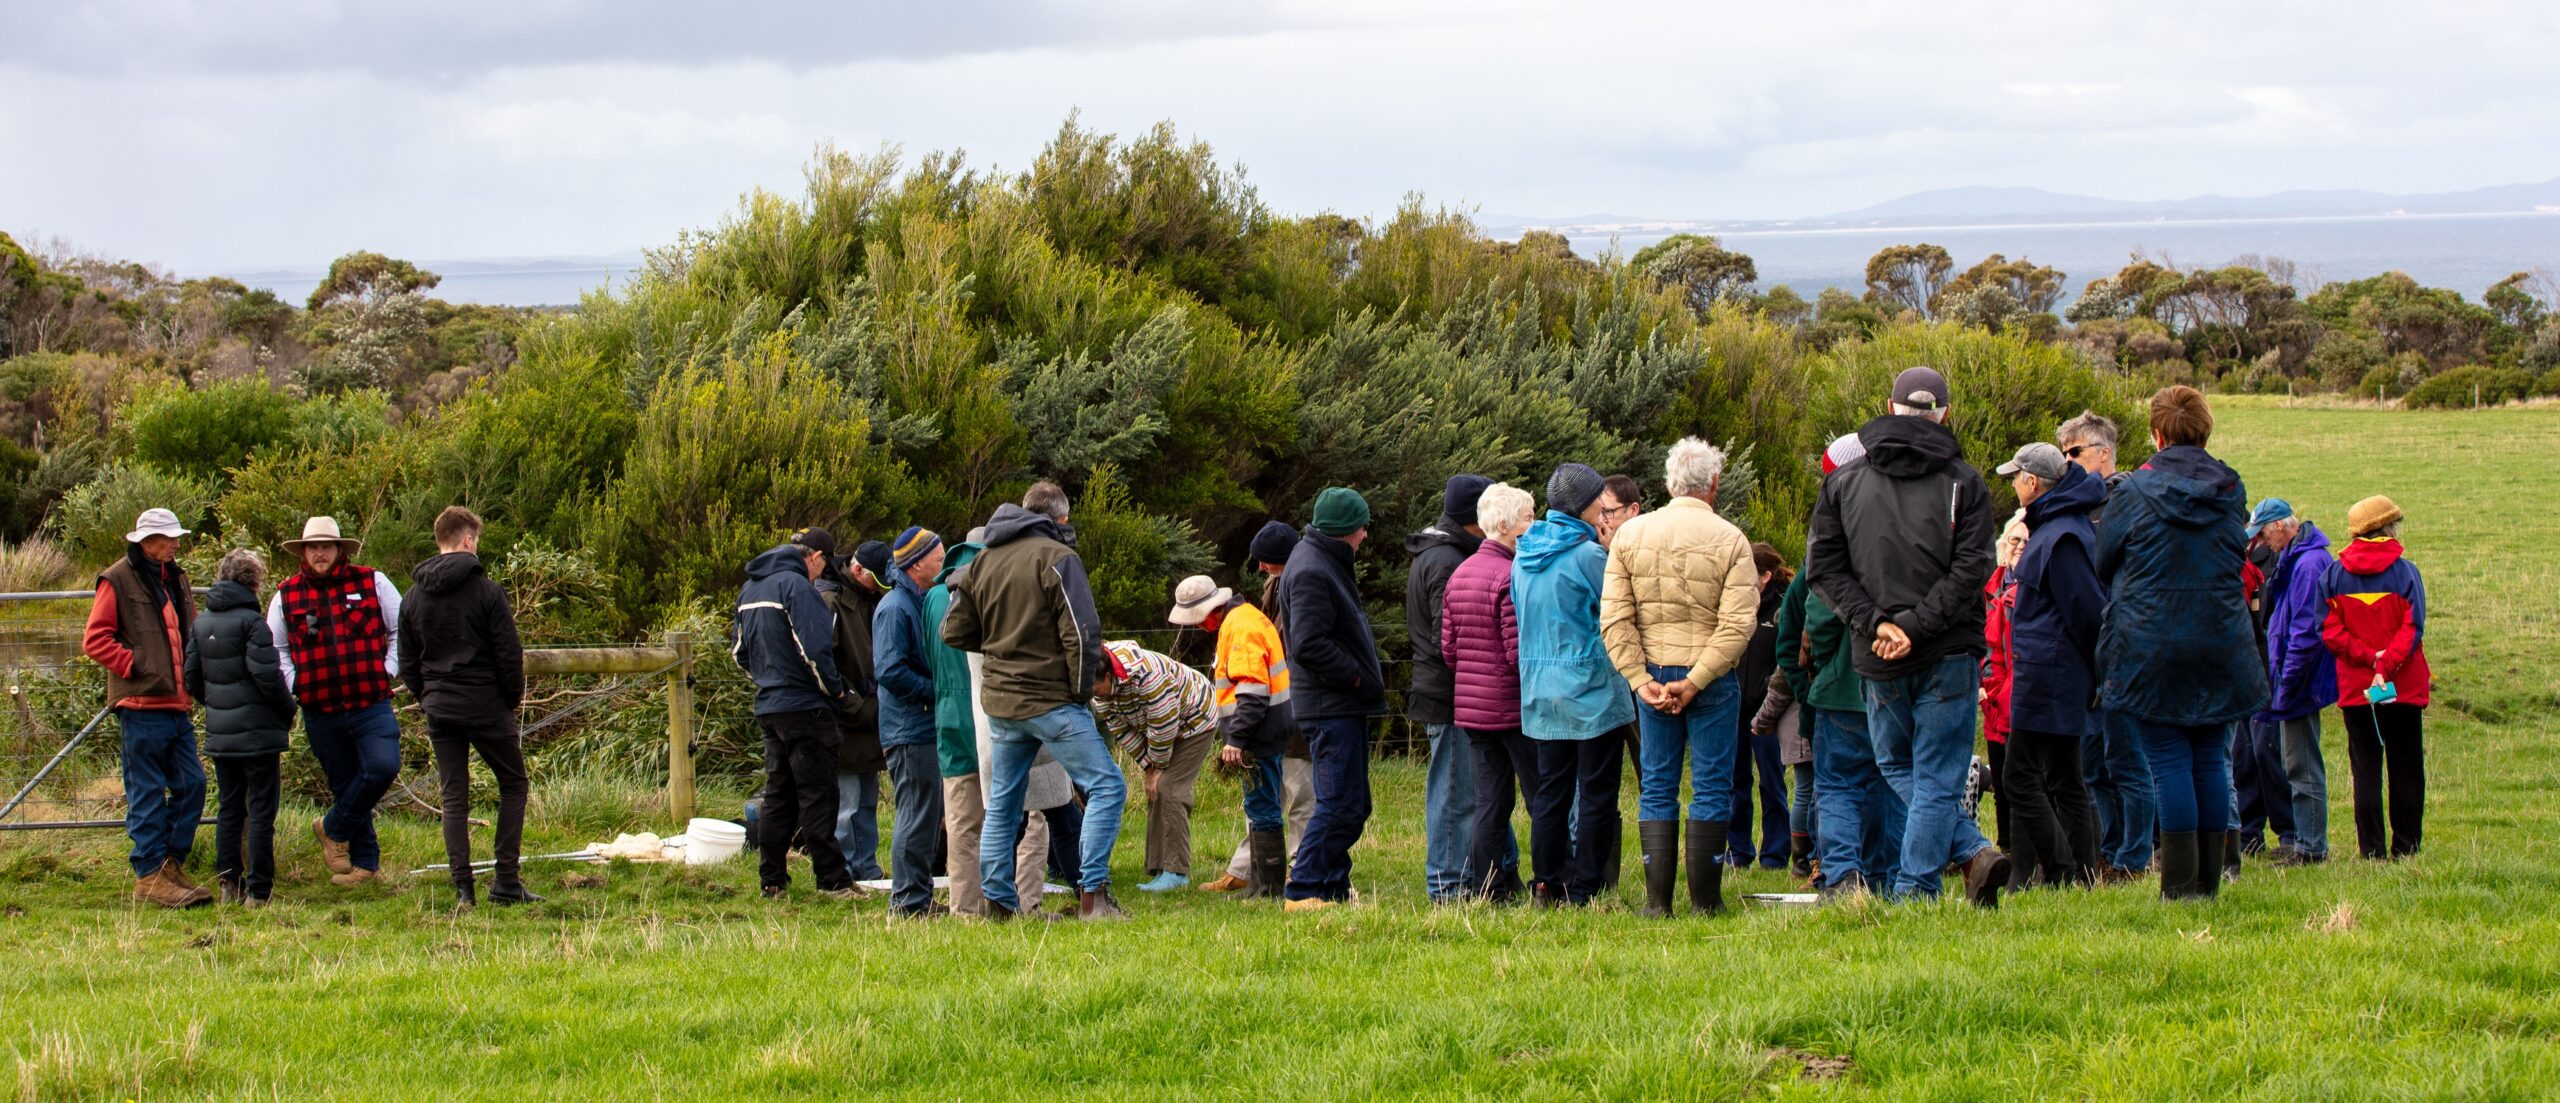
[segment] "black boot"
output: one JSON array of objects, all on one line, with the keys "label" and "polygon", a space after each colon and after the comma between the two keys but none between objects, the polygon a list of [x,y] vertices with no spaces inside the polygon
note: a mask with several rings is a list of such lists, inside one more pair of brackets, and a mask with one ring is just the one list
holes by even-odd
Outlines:
[{"label": "black boot", "polygon": [[454,906],[456,911],[471,910],[477,905],[475,881],[467,878],[454,880],[455,902]]},{"label": "black boot", "polygon": [[1284,833],[1275,830],[1249,832],[1248,843],[1251,882],[1241,895],[1245,898],[1282,897],[1288,872],[1288,861]]},{"label": "black boot", "polygon": [[1662,918],[1671,916],[1674,885],[1678,875],[1677,856],[1679,820],[1661,820],[1638,822],[1641,861],[1643,865],[1646,901],[1641,913],[1645,917]]},{"label": "black boot", "polygon": [[2198,832],[2196,839],[2198,862],[2192,896],[2209,901],[2216,898],[2223,879],[2224,862],[2229,833],[2225,831]]},{"label": "black boot", "polygon": [[1808,877],[1813,873],[1812,862],[1813,849],[1811,835],[1798,833],[1791,835],[1790,851],[1791,857],[1791,872],[1798,878]]},{"label": "black boot", "polygon": [[2196,832],[2162,832],[2157,853],[2160,882],[2160,897],[2165,900],[2183,900],[2195,895],[2199,862]]},{"label": "black boot", "polygon": [[1693,819],[1686,821],[1687,873],[1693,914],[1708,915],[1722,913],[1724,906],[1721,891],[1723,868],[1719,860],[1723,854],[1728,835],[1728,825],[1723,822],[1705,822]]},{"label": "black boot", "polygon": [[1621,878],[1623,849],[1622,840],[1622,820],[1612,816],[1612,821],[1604,833],[1602,864],[1599,884],[1596,891],[1598,895],[1613,894]]},{"label": "black boot", "polygon": [[2227,842],[2221,847],[2223,858],[2222,865],[2223,875],[2232,881],[2237,882],[2242,862],[2243,849],[2238,832],[2224,832]]},{"label": "black boot", "polygon": [[519,879],[511,876],[502,876],[494,884],[488,896],[491,903],[502,906],[538,903],[543,902],[544,898],[528,891]]}]

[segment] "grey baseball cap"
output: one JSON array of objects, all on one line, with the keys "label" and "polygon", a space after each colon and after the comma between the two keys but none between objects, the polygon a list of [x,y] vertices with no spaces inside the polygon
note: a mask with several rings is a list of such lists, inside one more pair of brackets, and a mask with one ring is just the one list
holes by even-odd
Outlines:
[{"label": "grey baseball cap", "polygon": [[2022,471],[2032,475],[2049,484],[2059,481],[2065,474],[2070,462],[2054,444],[2038,441],[2020,447],[2011,460],[1999,466],[1995,472],[2000,475],[2013,475]]}]

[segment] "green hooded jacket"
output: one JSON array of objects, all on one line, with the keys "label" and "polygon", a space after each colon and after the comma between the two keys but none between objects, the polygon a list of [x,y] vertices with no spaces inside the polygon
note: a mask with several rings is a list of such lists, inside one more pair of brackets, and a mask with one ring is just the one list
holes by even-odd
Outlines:
[{"label": "green hooded jacket", "polygon": [[973,685],[966,653],[943,642],[940,629],[951,603],[948,579],[985,549],[979,543],[962,543],[952,548],[925,599],[922,611],[927,660],[935,687],[934,717],[940,774],[949,779],[978,773]]},{"label": "green hooded jacket", "polygon": [[[1779,664],[1800,704],[1814,708],[1840,712],[1861,712],[1865,709],[1862,679],[1854,669],[1846,627],[1800,571],[1784,595],[1777,624]],[[1813,665],[1809,669],[1799,661],[1798,641],[1808,640]]]}]

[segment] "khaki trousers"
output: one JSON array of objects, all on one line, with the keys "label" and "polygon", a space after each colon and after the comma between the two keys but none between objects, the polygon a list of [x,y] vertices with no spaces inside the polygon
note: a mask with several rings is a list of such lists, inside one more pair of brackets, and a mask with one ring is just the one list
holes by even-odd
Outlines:
[{"label": "khaki trousers", "polygon": [[[946,842],[950,908],[959,915],[985,916],[987,903],[981,887],[980,843],[986,811],[986,794],[980,773],[943,779]],[[1045,884],[1049,833],[1045,817],[1035,810],[1030,813],[1016,851],[1016,896],[1026,910],[1039,907]]]},{"label": "khaki trousers", "polygon": [[1146,781],[1149,814],[1146,835],[1146,867],[1151,873],[1168,871],[1188,877],[1191,867],[1191,813],[1195,803],[1196,784],[1204,765],[1223,744],[1214,730],[1178,738],[1167,766]]}]

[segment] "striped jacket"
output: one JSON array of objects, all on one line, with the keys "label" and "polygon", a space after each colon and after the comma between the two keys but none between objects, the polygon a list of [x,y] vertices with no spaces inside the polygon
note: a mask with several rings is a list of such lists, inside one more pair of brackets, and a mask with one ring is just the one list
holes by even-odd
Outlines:
[{"label": "striped jacket", "polygon": [[1141,648],[1133,641],[1109,641],[1105,645],[1127,673],[1110,696],[1098,696],[1092,701],[1095,718],[1129,756],[1146,769],[1161,769],[1170,763],[1177,740],[1214,733],[1217,727],[1212,685],[1206,677],[1167,656]]}]

